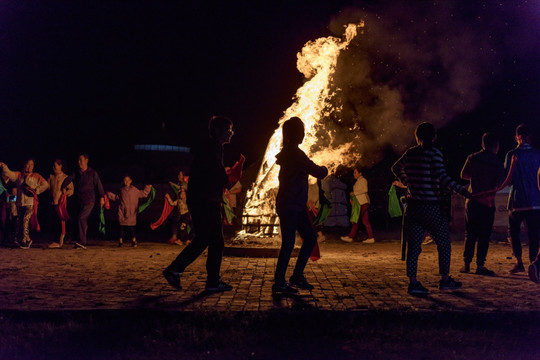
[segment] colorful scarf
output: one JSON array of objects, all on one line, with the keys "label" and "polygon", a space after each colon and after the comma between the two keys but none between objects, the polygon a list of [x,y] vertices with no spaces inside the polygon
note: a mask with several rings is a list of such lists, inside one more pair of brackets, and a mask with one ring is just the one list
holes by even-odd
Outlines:
[{"label": "colorful scarf", "polygon": [[350,220],[351,223],[358,223],[361,211],[361,206],[358,201],[357,197],[354,194],[350,196],[350,200],[352,205]]},{"label": "colorful scarf", "polygon": [[232,225],[233,220],[236,216],[233,209],[231,208],[230,203],[230,198],[228,194],[223,193],[223,205],[224,213],[225,217],[224,218],[225,224],[230,225]]},{"label": "colorful scarf", "polygon": [[321,258],[319,244],[318,246],[318,242],[316,242],[311,254],[310,255],[310,260],[315,261],[319,260]]},{"label": "colorful scarf", "polygon": [[226,172],[228,179],[231,184],[234,184],[240,180],[242,176],[242,171],[245,160],[246,159],[244,155],[240,155],[240,159],[227,171]]},{"label": "colorful scarf", "polygon": [[67,211],[67,196],[66,194],[62,194],[59,200],[58,204],[55,208],[56,211],[58,216],[61,221],[62,232],[62,236],[66,234],[66,221],[70,219],[70,218]]},{"label": "colorful scarf", "polygon": [[171,205],[170,205],[166,198],[165,198],[161,215],[159,219],[155,222],[150,225],[151,229],[154,230],[163,224],[166,220],[175,207]]},{"label": "colorful scarf", "polygon": [[100,207],[100,216],[99,214],[100,220],[98,229],[100,234],[104,235],[106,234],[105,223],[104,207]]},{"label": "colorful scarf", "polygon": [[[310,259],[313,261],[318,261],[321,257],[318,242],[316,242],[312,251],[310,255]],[[314,220],[318,215],[319,211],[313,207],[314,208],[306,208],[307,213],[310,221],[313,226],[314,224]],[[301,237],[302,241],[304,241],[303,237],[302,239]]]},{"label": "colorful scarf", "polygon": [[141,204],[138,208],[138,213],[140,213],[149,207],[150,205],[154,200],[156,195],[156,191],[154,187],[152,187],[149,194],[148,198],[145,203]]},{"label": "colorful scarf", "polygon": [[316,213],[315,212],[315,217],[313,220],[313,225],[315,226],[322,225],[326,219],[332,207],[331,202],[325,197],[320,180],[318,180],[319,194],[319,206]]},{"label": "colorful scarf", "polygon": [[98,228],[99,232],[103,235],[107,234],[106,233],[105,222],[105,216],[104,211],[105,209],[109,210],[110,208],[110,203],[108,198],[105,194],[105,196],[103,196],[104,202],[104,206],[100,207],[100,220]]},{"label": "colorful scarf", "polygon": [[397,196],[395,185],[392,185],[388,193],[388,211],[389,215],[393,218],[402,216],[402,211],[400,202]]}]

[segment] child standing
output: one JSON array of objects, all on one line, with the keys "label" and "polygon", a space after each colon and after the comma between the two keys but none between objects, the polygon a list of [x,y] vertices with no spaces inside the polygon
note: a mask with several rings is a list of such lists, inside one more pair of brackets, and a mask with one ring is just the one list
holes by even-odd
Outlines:
[{"label": "child standing", "polygon": [[[55,211],[54,212],[56,216],[55,221],[55,231],[60,233],[58,242],[53,242],[47,247],[52,248],[62,248],[65,235],[65,222],[63,222],[60,216],[59,207],[60,199],[62,195],[61,185],[68,176],[64,173],[63,162],[61,159],[56,159],[53,164],[53,174],[50,174],[48,182],[52,200],[52,205]],[[73,184],[69,184],[66,190],[66,196],[70,196],[73,195]]]},{"label": "child standing", "polygon": [[132,185],[132,180],[130,176],[126,175],[123,180],[124,187],[120,191],[119,196],[110,192],[107,192],[107,197],[113,201],[120,201],[118,209],[118,220],[120,225],[119,244],[120,248],[123,244],[123,238],[127,235],[131,238],[132,246],[136,248],[137,244],[135,233],[135,228],[138,209],[138,205],[139,199],[147,197],[151,191],[152,185],[145,185],[144,189],[140,190],[136,187]]},{"label": "child standing", "polygon": [[171,206],[176,206],[178,215],[178,217],[174,220],[172,237],[170,242],[177,244],[179,242],[182,244],[186,243],[187,244],[191,242],[191,228],[193,227],[187,204],[186,190],[180,186],[177,199],[173,201],[168,193],[164,194],[167,200]]},{"label": "child standing", "polygon": [[[280,165],[279,180],[279,188],[276,200],[276,209],[279,217],[282,237],[282,243],[275,271],[275,281],[272,287],[272,295],[294,294],[298,292],[292,285],[302,289],[310,290],[314,288],[304,277],[304,269],[311,253],[317,241],[317,234],[309,219],[306,209],[306,205],[308,198],[308,174],[322,180],[328,173],[327,167],[315,165],[298,146],[302,143],[304,136],[304,125],[300,118],[292,117],[283,124],[283,146],[281,152],[276,156],[278,165]],[[293,273],[288,284],[285,279],[286,272],[295,241],[295,234],[297,230],[304,241],[301,248]]]}]

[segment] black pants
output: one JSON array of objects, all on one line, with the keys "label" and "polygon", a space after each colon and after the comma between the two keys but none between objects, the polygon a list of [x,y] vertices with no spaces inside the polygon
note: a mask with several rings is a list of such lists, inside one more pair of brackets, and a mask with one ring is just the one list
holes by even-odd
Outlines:
[{"label": "black pants", "polygon": [[135,226],[121,225],[120,224],[119,237],[120,239],[129,238],[127,239],[132,239],[132,240],[136,238],[135,233]]},{"label": "black pants", "polygon": [[521,260],[522,256],[522,249],[520,237],[520,228],[523,221],[526,223],[528,232],[529,248],[529,258],[532,263],[536,259],[539,249],[539,238],[540,216],[540,210],[527,210],[523,211],[511,211],[509,217],[509,232],[512,242],[512,247],[514,255],[517,259]]},{"label": "black pants", "polygon": [[206,264],[207,276],[207,284],[214,285],[220,280],[220,269],[222,260],[224,245],[224,240],[222,228],[223,221],[222,212],[222,205],[219,203],[208,203],[202,204],[190,204],[190,211],[193,222],[195,236],[193,240],[178,256],[167,269],[176,272],[181,273],[208,248],[208,255]]},{"label": "black pants", "polygon": [[466,205],[466,212],[465,217],[466,225],[464,258],[464,262],[468,264],[472,262],[474,255],[476,243],[478,244],[477,249],[476,262],[478,266],[484,266],[489,246],[490,237],[493,225],[495,212],[495,207],[491,207],[472,201],[468,201]]},{"label": "black pants", "polygon": [[275,276],[275,284],[282,285],[286,284],[285,276],[292,252],[294,248],[296,231],[298,231],[304,241],[300,250],[292,275],[303,276],[304,270],[313,249],[317,241],[317,235],[313,226],[309,219],[306,209],[299,210],[281,209],[278,212],[280,223],[282,239],[282,243],[276,267]]}]

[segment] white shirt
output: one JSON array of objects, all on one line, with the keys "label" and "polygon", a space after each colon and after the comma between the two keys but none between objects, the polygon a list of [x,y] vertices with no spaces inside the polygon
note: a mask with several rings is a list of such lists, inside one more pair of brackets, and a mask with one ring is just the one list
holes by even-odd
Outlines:
[{"label": "white shirt", "polygon": [[353,187],[353,192],[357,199],[360,205],[367,204],[365,203],[370,203],[370,200],[368,194],[368,184],[366,179],[362,176],[360,176],[356,181]]}]

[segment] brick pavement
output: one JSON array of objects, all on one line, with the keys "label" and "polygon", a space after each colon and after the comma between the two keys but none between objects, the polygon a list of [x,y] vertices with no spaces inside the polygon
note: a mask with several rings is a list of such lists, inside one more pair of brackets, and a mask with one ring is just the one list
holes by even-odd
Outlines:
[{"label": "brick pavement", "polygon": [[463,245],[455,243],[453,247],[452,275],[465,283],[463,288],[455,291],[441,291],[437,288],[438,278],[436,245],[425,245],[419,264],[419,278],[431,293],[427,298],[412,297],[406,293],[407,281],[404,262],[400,261],[400,245],[396,239],[369,245],[358,243],[348,244],[336,239],[330,239],[321,244],[322,260],[308,263],[305,276],[316,286],[311,293],[305,291],[297,298],[274,299],[270,296],[276,258],[225,257],[222,266],[222,277],[234,287],[233,291],[219,294],[207,294],[203,291],[205,283],[205,256],[201,256],[182,276],[183,291],[177,291],[168,286],[161,276],[161,271],[180,251],[182,247],[156,243],[142,243],[136,248],[117,248],[115,243],[102,241],[86,250],[76,250],[69,245],[55,250],[33,248],[28,250],[0,248],[0,310],[78,310],[101,309],[145,309],[191,311],[264,311],[278,308],[363,311],[370,310],[452,311],[462,312],[540,311],[540,285],[530,282],[526,274],[510,275],[508,271],[514,263],[509,245],[499,243],[491,245],[487,265],[497,273],[497,277],[485,277],[472,274],[459,274]]}]

